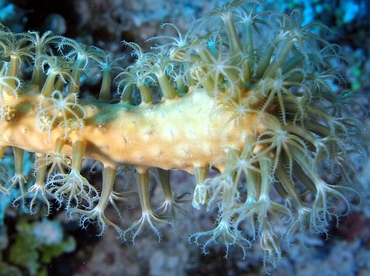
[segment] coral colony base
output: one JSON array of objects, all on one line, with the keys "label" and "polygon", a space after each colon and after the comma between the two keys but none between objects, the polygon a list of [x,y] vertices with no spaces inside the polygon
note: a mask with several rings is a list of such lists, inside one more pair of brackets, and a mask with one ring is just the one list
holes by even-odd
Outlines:
[{"label": "coral colony base", "polygon": [[[175,30],[176,36],[161,36],[152,38],[156,45],[151,52],[143,52],[138,44],[126,42],[136,60],[113,79],[119,89],[111,95],[111,73],[116,64],[100,49],[83,45],[71,39],[46,32],[13,33],[2,26],[0,39],[1,65],[0,79],[1,155],[10,147],[14,155],[14,177],[2,180],[1,191],[4,197],[10,196],[11,189],[20,189],[21,195],[14,200],[28,205],[31,214],[36,211],[36,202],[44,202],[49,210],[53,201],[68,212],[80,214],[82,227],[89,221],[97,222],[103,230],[108,226],[114,227],[122,238],[134,241],[144,228],[150,228],[159,236],[158,225],[170,222],[169,217],[186,199],[171,192],[169,170],[183,170],[195,175],[196,184],[192,199],[193,208],[199,209],[203,206],[218,209],[215,229],[192,234],[188,240],[201,245],[205,254],[212,243],[222,243],[226,248],[226,257],[230,246],[239,245],[245,256],[253,240],[258,241],[265,253],[265,260],[275,265],[282,256],[275,227],[284,225],[286,238],[309,231],[325,234],[330,223],[350,210],[348,193],[355,192],[351,181],[353,156],[365,157],[360,122],[350,114],[350,105],[357,104],[350,93],[335,94],[332,84],[341,79],[334,66],[341,60],[340,49],[322,37],[331,30],[317,22],[301,25],[301,12],[295,10],[289,15],[274,11],[264,11],[259,1],[233,1],[214,10],[204,18],[195,21],[184,36],[174,24],[166,23],[163,27]],[[122,165],[135,167],[137,188],[142,212],[141,218],[130,226],[119,225],[106,218],[106,208],[123,199],[124,194],[115,190],[116,171]],[[156,168],[165,197],[160,213],[155,212],[149,197],[149,171]],[[100,191],[81,174],[82,163],[86,158],[101,162],[103,169],[102,186]],[[79,94],[82,76],[92,72],[102,80],[99,98],[82,98]],[[28,182],[23,173],[23,156],[25,151],[35,153],[34,182]],[[322,176],[323,172],[335,174],[338,183],[328,183]],[[209,178],[209,169],[217,171],[217,175]],[[346,209],[338,206],[338,200],[346,203]],[[248,237],[246,229],[254,234]]]}]

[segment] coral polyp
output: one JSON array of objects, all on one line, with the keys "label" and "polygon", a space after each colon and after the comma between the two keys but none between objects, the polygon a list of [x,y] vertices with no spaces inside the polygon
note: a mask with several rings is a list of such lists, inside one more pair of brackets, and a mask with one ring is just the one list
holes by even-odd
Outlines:
[{"label": "coral polyp", "polygon": [[[193,208],[217,209],[216,225],[214,229],[192,234],[188,240],[201,244],[205,254],[212,243],[225,244],[227,253],[233,244],[241,247],[245,255],[253,240],[258,240],[265,253],[265,260],[275,264],[281,258],[280,241],[282,237],[275,231],[276,225],[284,225],[289,236],[306,231],[325,234],[331,222],[350,210],[350,193],[356,193],[352,180],[354,158],[366,158],[360,119],[353,117],[349,106],[356,103],[353,97],[335,92],[333,84],[342,78],[335,68],[337,62],[344,62],[339,47],[328,42],[323,36],[331,30],[319,22],[303,25],[299,10],[289,14],[263,10],[259,1],[235,1],[213,11],[206,17],[195,21],[184,36],[174,24],[163,25],[174,29],[177,36],[164,35],[153,38],[156,43],[151,52],[145,52],[135,43],[125,42],[133,51],[135,62],[112,78],[111,73],[114,67],[105,53],[97,48],[82,45],[70,39],[46,33],[42,38],[35,32],[14,34],[3,26],[0,39],[1,65],[0,87],[1,127],[0,140],[2,154],[8,146],[14,148],[15,174],[10,185],[0,186],[5,195],[18,186],[23,190],[18,200],[31,201],[31,212],[37,197],[49,207],[55,201],[69,213],[80,213],[82,227],[88,222],[95,221],[103,228],[113,226],[124,240],[131,235],[134,242],[146,226],[160,237],[157,225],[170,223],[169,216],[185,202],[183,195],[175,195],[171,190],[169,170],[183,170],[195,175],[195,188],[192,201]],[[142,210],[142,217],[131,226],[117,225],[105,215],[106,208],[112,205],[118,211],[115,201],[124,200],[124,193],[117,191],[115,181],[117,170],[122,164],[136,169],[137,189]],[[102,88],[97,99],[83,98],[80,92],[81,75],[100,69]],[[166,200],[158,210],[151,205],[148,184],[150,170],[156,167]],[[87,158],[103,164],[102,191],[81,174],[82,163]],[[23,174],[22,155],[24,151],[35,153],[36,182],[27,186]],[[32,78],[26,79],[21,69],[31,61],[33,68]],[[335,174],[339,183],[330,183],[323,177],[323,171]],[[111,79],[117,80],[117,92],[108,95]],[[340,200],[346,204],[345,211],[335,205]],[[211,177],[206,173],[213,169],[218,173]],[[252,229],[252,236],[246,233],[247,228]],[[161,208],[167,213],[157,213]]]}]

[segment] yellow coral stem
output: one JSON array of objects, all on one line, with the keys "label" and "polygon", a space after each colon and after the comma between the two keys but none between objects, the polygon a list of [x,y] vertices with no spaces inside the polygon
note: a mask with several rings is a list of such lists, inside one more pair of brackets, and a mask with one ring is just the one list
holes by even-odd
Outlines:
[{"label": "yellow coral stem", "polygon": [[[79,139],[86,143],[86,152],[83,158],[89,158],[100,161],[114,168],[121,164],[128,164],[146,167],[159,167],[163,169],[180,169],[192,172],[194,166],[208,167],[213,161],[222,159],[225,154],[225,148],[230,147],[238,149],[243,148],[244,134],[239,136],[239,125],[230,124],[224,128],[224,123],[230,115],[228,112],[213,112],[215,100],[210,98],[203,89],[174,100],[168,100],[156,105],[142,105],[135,107],[122,104],[115,105],[93,102],[81,103],[86,113],[85,126],[79,133],[71,132],[61,152],[71,156],[72,152],[72,144]],[[64,131],[56,127],[50,130],[50,137],[46,131],[38,130],[35,118],[41,96],[21,95],[19,100],[26,107],[24,113],[18,119],[17,124],[5,123],[7,125],[1,138],[3,146],[15,146],[33,152],[46,153],[54,151],[56,141],[64,136]],[[242,126],[245,134],[254,132],[248,121],[244,121]]]}]

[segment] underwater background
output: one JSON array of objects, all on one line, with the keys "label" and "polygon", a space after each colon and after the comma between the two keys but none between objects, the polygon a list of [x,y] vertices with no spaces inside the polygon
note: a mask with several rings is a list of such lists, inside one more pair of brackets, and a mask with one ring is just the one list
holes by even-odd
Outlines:
[{"label": "underwater background", "polygon": [[[263,254],[257,242],[247,254],[246,260],[242,260],[243,253],[232,247],[226,260],[223,246],[216,245],[209,249],[209,254],[203,255],[199,247],[188,243],[188,235],[214,224],[212,214],[206,210],[192,212],[191,202],[185,205],[187,214],[178,217],[174,227],[161,227],[161,243],[150,231],[140,237],[135,245],[118,239],[115,230],[108,227],[101,236],[98,228],[93,225],[81,229],[78,221],[69,220],[56,206],[47,218],[41,211],[31,216],[25,207],[19,206],[15,208],[10,197],[0,199],[0,275],[209,275],[264,275]],[[130,50],[122,45],[121,40],[134,41],[149,50],[150,45],[146,40],[164,32],[160,23],[168,22],[175,23],[184,33],[192,20],[227,2],[219,1],[111,0],[78,0],[50,1],[22,0],[14,1],[0,0],[0,22],[14,32],[51,30],[56,34],[72,38],[82,43],[99,47],[111,54],[114,59],[125,55],[124,63],[131,63]],[[278,267],[269,272],[274,275],[370,275],[370,164],[358,164],[358,182],[363,186],[364,200],[347,216],[342,218],[339,227],[333,223],[328,235],[306,236],[303,244],[299,239],[290,244],[282,243],[283,256]],[[348,83],[337,87],[338,91],[345,89],[362,96],[361,102],[369,112],[370,64],[369,60],[370,42],[370,0],[309,1],[305,0],[266,0],[265,7],[289,13],[297,8],[302,10],[303,22],[321,21],[337,33],[330,42],[340,45],[349,65],[344,73]],[[193,191],[194,177],[186,173],[171,171],[171,178],[178,192]],[[87,161],[83,166],[91,182],[99,186],[101,172]],[[123,217],[136,217],[140,205],[133,195],[126,204]],[[87,79],[83,88],[86,94],[99,90],[94,82]],[[126,172],[120,179],[124,185],[133,185],[133,173]],[[151,192],[153,207],[156,203],[156,195],[160,193],[161,187],[152,183]],[[9,171],[0,174],[11,174],[12,167],[10,157],[4,157],[3,162]],[[31,174],[33,166],[30,155],[25,155],[25,159],[30,161],[24,173]],[[369,125],[368,118],[364,117],[365,125]]]}]

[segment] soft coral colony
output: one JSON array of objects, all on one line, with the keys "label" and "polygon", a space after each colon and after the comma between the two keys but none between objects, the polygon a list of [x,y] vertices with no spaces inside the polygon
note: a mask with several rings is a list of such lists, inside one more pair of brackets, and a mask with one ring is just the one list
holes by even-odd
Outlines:
[{"label": "soft coral colony", "polygon": [[[101,49],[83,45],[69,38],[34,32],[15,34],[2,27],[0,40],[1,62],[0,90],[1,128],[1,152],[13,148],[15,175],[9,180],[2,180],[1,193],[9,197],[11,189],[21,189],[21,195],[14,200],[27,203],[32,214],[38,201],[44,202],[49,208],[53,201],[70,213],[81,214],[81,225],[94,220],[103,228],[113,226],[125,240],[128,236],[134,241],[144,227],[149,227],[159,236],[157,225],[168,222],[168,218],[186,199],[171,192],[169,170],[183,170],[195,175],[196,183],[192,201],[193,208],[217,208],[215,229],[190,235],[190,240],[202,245],[203,251],[212,243],[225,244],[227,254],[230,246],[239,245],[245,254],[253,239],[258,240],[265,253],[265,259],[275,263],[282,257],[276,227],[285,226],[287,237],[305,231],[326,232],[330,222],[343,215],[343,207],[336,207],[339,199],[350,208],[347,193],[355,192],[351,181],[353,156],[365,157],[360,122],[350,114],[350,105],[357,103],[350,93],[335,94],[332,83],[342,80],[334,67],[342,59],[339,47],[330,43],[319,34],[330,32],[327,27],[319,23],[312,23],[302,26],[300,11],[294,11],[289,15],[273,11],[264,11],[259,1],[234,1],[214,10],[204,18],[194,22],[184,36],[174,24],[164,24],[177,35],[155,37],[156,45],[151,52],[145,52],[136,43],[124,42],[131,49],[136,61],[120,72],[114,80],[117,84],[119,100],[111,101],[111,72],[116,66]],[[125,198],[115,187],[116,170],[123,165],[136,168],[136,180],[141,209],[141,218],[126,229],[111,221],[105,215],[106,208]],[[81,76],[98,69],[101,73],[101,88],[98,99],[79,96]],[[156,168],[166,198],[159,213],[151,206],[149,194],[149,171]],[[103,165],[102,186],[99,190],[80,173],[84,159],[96,160]],[[23,171],[23,156],[25,151],[35,153],[34,182],[27,183]],[[324,171],[335,174],[338,184],[329,183],[322,176]],[[210,168],[219,173],[212,178],[208,174]],[[32,71],[28,78],[23,69],[31,67]]]}]

